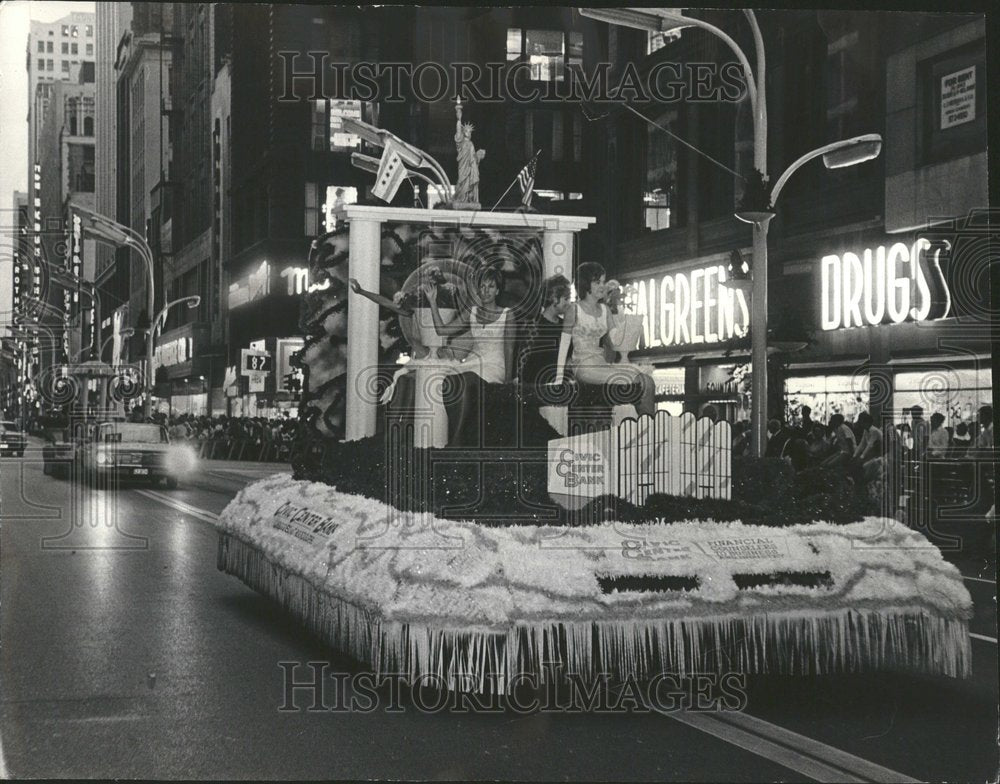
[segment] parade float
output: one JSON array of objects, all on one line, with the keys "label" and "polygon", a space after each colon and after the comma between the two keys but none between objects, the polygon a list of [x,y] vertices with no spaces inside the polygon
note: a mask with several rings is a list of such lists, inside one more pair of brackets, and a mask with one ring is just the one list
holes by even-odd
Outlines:
[{"label": "parade float", "polygon": [[[557,273],[572,276],[575,234],[593,222],[591,218],[478,210],[478,177],[467,169],[483,156],[461,149],[472,142],[459,122],[460,187],[454,190],[437,161],[385,131],[351,120],[351,131],[384,150],[381,160],[356,154],[354,163],[376,174],[375,195],[389,199],[403,177],[421,177],[450,198],[442,210],[348,205],[337,229],[314,242],[310,260],[312,288],[304,297],[301,326],[307,340],[298,360],[305,376],[300,433],[292,459],[293,474],[278,474],[243,489],[219,517],[219,567],[277,602],[327,643],[381,673],[400,674],[414,684],[428,677],[449,688],[505,692],[524,673],[545,677],[547,663],[586,678],[722,671],[807,674],[902,668],[958,678],[972,672],[968,627],[972,602],[957,570],[920,534],[889,518],[869,516],[825,476],[794,477],[787,466],[739,463],[731,457],[729,425],[692,416],[619,417],[612,414],[627,398],[595,400],[587,385],[555,384],[542,406],[524,403],[513,385],[496,384],[479,403],[484,435],[480,448],[449,448],[440,421],[443,384],[423,359],[405,373],[403,323],[390,306],[415,293],[422,272],[447,265],[448,272],[492,264],[504,269],[523,315],[538,310],[540,281]],[[409,317],[438,353],[418,300]],[[538,409],[561,409],[566,417],[542,417]],[[399,393],[400,378],[410,378],[408,394]],[[439,359],[444,377],[455,359]]]}]

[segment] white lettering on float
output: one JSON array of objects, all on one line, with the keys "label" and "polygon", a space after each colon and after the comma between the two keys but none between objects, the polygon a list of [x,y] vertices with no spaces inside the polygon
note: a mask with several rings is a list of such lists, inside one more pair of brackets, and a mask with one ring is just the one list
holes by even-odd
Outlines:
[{"label": "white lettering on float", "polygon": [[656,348],[676,345],[717,343],[744,336],[747,332],[749,321],[749,310],[743,291],[725,287],[726,269],[721,265],[678,272],[635,282],[637,290],[637,312],[644,316],[642,348]]},{"label": "white lettering on float", "polygon": [[[926,238],[919,238],[909,247],[903,243],[865,249],[861,255],[851,252],[827,255],[821,258],[821,325],[824,330],[862,326],[875,326],[886,322],[901,323],[907,320],[920,321],[947,317],[950,307],[950,296],[939,264],[940,248],[932,255],[925,253],[932,245]],[[931,281],[943,292],[943,304],[934,302],[931,288]]]}]

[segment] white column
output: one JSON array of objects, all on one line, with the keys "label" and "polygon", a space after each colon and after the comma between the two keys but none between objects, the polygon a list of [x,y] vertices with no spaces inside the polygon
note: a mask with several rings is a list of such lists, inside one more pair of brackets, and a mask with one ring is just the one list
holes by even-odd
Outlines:
[{"label": "white column", "polygon": [[543,236],[543,278],[548,278],[557,274],[561,274],[571,281],[573,277],[573,251],[574,235],[573,231],[545,228]]},{"label": "white column", "polygon": [[[375,377],[378,369],[378,304],[349,290],[348,300],[347,370],[345,440],[357,440],[375,434],[377,406]],[[368,291],[379,292],[380,285],[381,221],[354,218],[350,222],[348,274],[357,280],[362,288]]]}]

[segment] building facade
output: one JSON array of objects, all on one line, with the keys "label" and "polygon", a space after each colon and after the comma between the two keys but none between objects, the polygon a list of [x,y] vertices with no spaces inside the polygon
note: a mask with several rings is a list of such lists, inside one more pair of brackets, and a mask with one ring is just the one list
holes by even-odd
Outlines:
[{"label": "building facade", "polygon": [[[95,18],[95,117],[96,125],[95,148],[95,212],[115,219],[119,217],[117,195],[118,173],[121,164],[118,151],[119,131],[117,59],[119,44],[124,33],[131,28],[132,3],[97,2]],[[108,350],[102,353],[102,359],[116,363],[123,359],[121,350],[118,357],[111,357],[113,342],[108,342],[108,336],[113,336],[116,320],[119,327],[128,323],[130,284],[128,251],[117,249],[110,244],[101,242],[95,245],[95,278],[102,304],[102,345],[108,343]]]},{"label": "building facade", "polygon": [[[771,225],[769,249],[769,416],[792,422],[806,404],[823,423],[835,412],[852,419],[862,410],[898,422],[913,405],[945,415],[948,426],[974,419],[977,407],[992,400],[987,287],[972,289],[966,284],[974,260],[963,248],[982,239],[987,204],[984,57],[985,26],[982,17],[924,14],[893,15],[844,11],[758,12],[767,55],[770,182],[798,157],[822,145],[866,133],[880,133],[884,142],[879,158],[850,168],[826,169],[817,161],[796,172],[782,193]],[[631,285],[631,305],[646,315],[647,329],[636,356],[654,365],[661,407],[698,412],[710,404],[732,420],[749,418],[750,290],[740,279],[753,264],[749,226],[734,219],[743,181],[752,169],[753,133],[744,101],[684,101],[646,109],[660,128],[631,117],[618,122],[641,140],[642,158],[631,167],[624,198],[645,208],[645,220],[622,220],[617,257],[608,261],[609,274]],[[724,64],[732,59],[710,36],[693,29],[663,46],[655,40],[632,41],[643,69],[660,62]],[[739,12],[704,12],[701,16],[735,35],[746,51],[754,51]],[[700,155],[678,143],[664,127],[698,148]]]}]

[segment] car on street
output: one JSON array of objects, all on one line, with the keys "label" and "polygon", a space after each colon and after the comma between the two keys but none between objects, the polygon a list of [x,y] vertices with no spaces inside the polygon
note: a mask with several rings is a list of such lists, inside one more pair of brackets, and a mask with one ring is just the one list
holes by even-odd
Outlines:
[{"label": "car on street", "polygon": [[74,467],[76,477],[98,485],[112,477],[120,479],[160,482],[173,489],[194,470],[197,460],[193,450],[185,445],[172,443],[166,428],[159,424],[112,421],[91,424],[76,428],[75,438],[69,442],[55,442],[42,454],[46,455],[44,473],[66,477]]},{"label": "car on street", "polygon": [[25,435],[14,421],[4,420],[0,422],[0,456],[15,455],[18,457],[22,457],[26,448],[27,442]]}]

